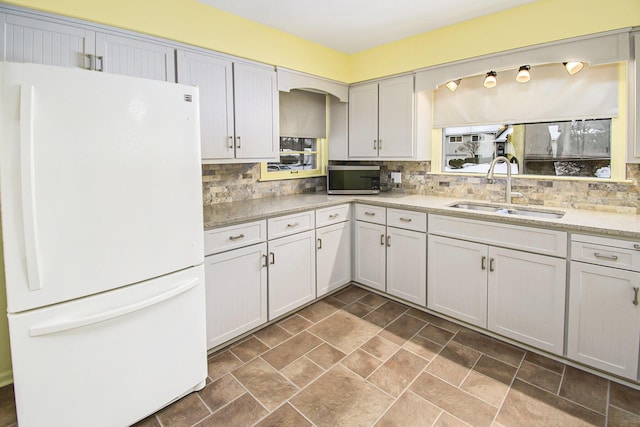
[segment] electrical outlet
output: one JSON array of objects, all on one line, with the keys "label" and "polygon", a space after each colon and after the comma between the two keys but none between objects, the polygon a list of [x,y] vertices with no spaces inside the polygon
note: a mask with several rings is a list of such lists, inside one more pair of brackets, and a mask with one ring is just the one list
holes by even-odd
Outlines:
[{"label": "electrical outlet", "polygon": [[400,172],[390,172],[391,178],[395,184],[400,184],[401,182],[401,176],[402,176]]}]

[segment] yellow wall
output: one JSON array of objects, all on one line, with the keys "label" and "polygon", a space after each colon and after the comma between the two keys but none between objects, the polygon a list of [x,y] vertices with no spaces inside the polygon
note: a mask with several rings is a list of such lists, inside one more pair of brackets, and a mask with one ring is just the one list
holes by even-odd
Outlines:
[{"label": "yellow wall", "polygon": [[0,226],[0,387],[12,382],[12,373],[9,340],[8,322],[6,314],[7,310],[6,304],[5,279],[3,258],[2,239],[2,231]]}]

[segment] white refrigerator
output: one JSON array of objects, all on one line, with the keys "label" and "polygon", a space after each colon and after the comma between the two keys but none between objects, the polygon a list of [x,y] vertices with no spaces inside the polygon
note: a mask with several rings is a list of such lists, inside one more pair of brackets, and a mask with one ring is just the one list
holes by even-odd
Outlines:
[{"label": "white refrigerator", "polygon": [[146,417],[174,400],[204,386],[207,376],[198,91],[193,87],[94,72],[32,64],[0,63],[0,202],[11,349],[18,420],[20,426],[126,426]]}]

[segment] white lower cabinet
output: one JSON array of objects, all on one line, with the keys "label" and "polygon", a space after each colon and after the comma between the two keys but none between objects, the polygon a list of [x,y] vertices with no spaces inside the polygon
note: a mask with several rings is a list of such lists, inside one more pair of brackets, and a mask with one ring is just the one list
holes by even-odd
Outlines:
[{"label": "white lower cabinet", "polygon": [[268,246],[268,269],[269,291],[268,299],[269,303],[269,321],[293,310],[316,298],[316,261],[315,230],[310,230],[269,241]]},{"label": "white lower cabinet", "polygon": [[640,274],[638,270],[640,255],[633,242],[574,235],[572,245],[572,254],[569,302],[567,353],[569,358],[596,368],[633,380],[638,380],[638,371],[640,344],[640,306],[638,302],[640,285]]},{"label": "white lower cabinet", "polygon": [[385,281],[386,275],[386,226],[362,221],[355,221],[355,234],[354,280],[359,283],[381,291],[386,291]]},{"label": "white lower cabinet", "polygon": [[[533,249],[559,254],[555,257],[485,244],[489,241],[506,245],[512,244],[520,247],[524,244],[518,234],[535,235],[536,228],[516,227],[510,225],[436,216],[429,216],[430,230],[429,242],[427,307],[433,310],[549,352],[563,355],[566,278],[566,259],[562,257],[566,250],[566,233],[560,233],[554,237],[545,230],[540,230],[549,242]],[[444,236],[449,235],[458,236],[462,227],[467,230],[469,238],[478,241],[470,241]],[[541,239],[532,239],[535,245],[540,244]],[[564,237],[564,250],[561,243]]]},{"label": "white lower cabinet", "polygon": [[205,257],[206,297],[207,319],[207,347],[212,348],[263,324],[267,321],[267,269],[265,264],[267,255],[266,242]]},{"label": "white lower cabinet", "polygon": [[426,306],[427,240],[425,233],[391,227],[387,227],[387,242],[386,291],[390,294],[422,306]]},{"label": "white lower cabinet", "polygon": [[316,231],[317,283],[317,297],[322,296],[335,289],[351,281],[351,222],[348,221],[319,228]]}]

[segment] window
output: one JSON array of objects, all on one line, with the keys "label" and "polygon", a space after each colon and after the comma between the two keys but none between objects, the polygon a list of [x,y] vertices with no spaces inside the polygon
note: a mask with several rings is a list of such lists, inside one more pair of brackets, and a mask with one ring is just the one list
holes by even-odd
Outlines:
[{"label": "window", "polygon": [[304,177],[320,175],[324,175],[326,167],[325,143],[325,139],[319,138],[308,138],[280,137],[280,155],[279,162],[270,162],[266,164],[266,172],[270,178],[284,179],[289,178]]}]

